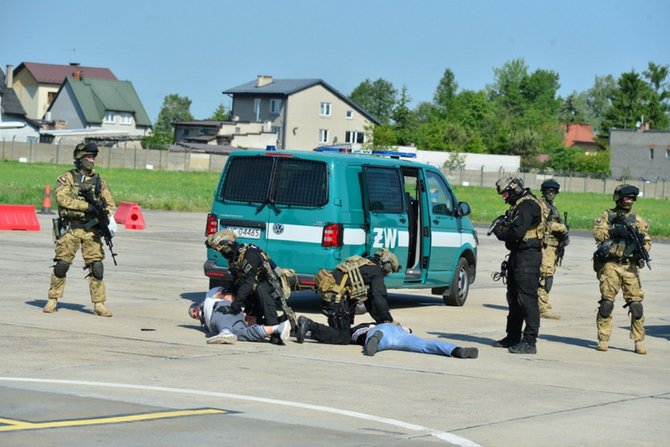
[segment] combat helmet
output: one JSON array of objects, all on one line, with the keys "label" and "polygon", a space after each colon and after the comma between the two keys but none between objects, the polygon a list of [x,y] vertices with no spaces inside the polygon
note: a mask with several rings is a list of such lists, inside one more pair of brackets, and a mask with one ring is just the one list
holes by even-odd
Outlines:
[{"label": "combat helmet", "polygon": [[400,271],[400,266],[399,262],[397,258],[388,248],[384,248],[375,252],[374,256],[379,259],[383,271],[385,275],[395,272]]},{"label": "combat helmet", "polygon": [[630,209],[630,206],[626,205],[622,200],[624,197],[628,197],[632,196],[634,201],[636,200],[639,194],[639,190],[636,186],[628,184],[622,184],[617,186],[614,190],[613,195],[613,200],[617,205],[623,209]]},{"label": "combat helmet", "polygon": [[[541,185],[540,189],[544,198],[548,201],[552,202],[557,194],[559,193],[560,187],[559,183],[553,179],[546,179]],[[554,190],[553,192],[549,192],[550,188]]]},{"label": "combat helmet", "polygon": [[232,257],[237,237],[233,231],[228,229],[225,229],[209,235],[205,241],[205,245],[223,254],[227,258]]},{"label": "combat helmet", "polygon": [[73,160],[80,160],[84,158],[88,154],[93,154],[94,157],[96,157],[100,151],[95,143],[90,142],[88,143],[81,143],[76,146],[73,152]]},{"label": "combat helmet", "polygon": [[496,187],[498,194],[502,194],[507,191],[509,192],[506,202],[511,204],[515,203],[517,199],[523,195],[524,189],[524,183],[522,179],[517,177],[510,176],[499,179],[496,183]]}]

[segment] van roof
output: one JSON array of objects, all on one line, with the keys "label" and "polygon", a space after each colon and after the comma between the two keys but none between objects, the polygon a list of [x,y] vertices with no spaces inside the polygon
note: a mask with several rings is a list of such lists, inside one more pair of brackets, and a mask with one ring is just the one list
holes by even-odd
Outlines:
[{"label": "van roof", "polygon": [[257,156],[262,155],[284,157],[295,157],[304,159],[328,161],[334,160],[341,161],[347,160],[366,161],[376,164],[381,165],[424,167],[431,165],[414,161],[388,156],[379,156],[362,153],[347,153],[326,151],[324,152],[298,150],[239,150],[231,153],[229,157],[240,156]]}]

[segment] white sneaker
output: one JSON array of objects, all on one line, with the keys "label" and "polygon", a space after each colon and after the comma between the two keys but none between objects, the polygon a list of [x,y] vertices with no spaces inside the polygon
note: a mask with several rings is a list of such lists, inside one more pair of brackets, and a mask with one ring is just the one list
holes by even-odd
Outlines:
[{"label": "white sneaker", "polygon": [[287,320],[278,325],[277,330],[276,328],[276,333],[279,334],[281,341],[285,343],[289,338],[291,329],[290,322]]},{"label": "white sneaker", "polygon": [[228,330],[224,329],[223,331],[218,334],[206,339],[207,344],[234,344],[237,340],[237,336],[232,333]]}]

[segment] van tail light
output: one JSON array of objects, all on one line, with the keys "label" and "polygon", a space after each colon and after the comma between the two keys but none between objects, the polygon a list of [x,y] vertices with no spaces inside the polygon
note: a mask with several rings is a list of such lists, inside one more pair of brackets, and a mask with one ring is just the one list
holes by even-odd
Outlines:
[{"label": "van tail light", "polygon": [[205,236],[216,233],[218,230],[218,218],[215,214],[209,213],[207,216],[206,227],[205,232]]},{"label": "van tail light", "polygon": [[322,247],[341,247],[343,244],[343,226],[340,224],[329,224],[324,227],[323,232]]}]

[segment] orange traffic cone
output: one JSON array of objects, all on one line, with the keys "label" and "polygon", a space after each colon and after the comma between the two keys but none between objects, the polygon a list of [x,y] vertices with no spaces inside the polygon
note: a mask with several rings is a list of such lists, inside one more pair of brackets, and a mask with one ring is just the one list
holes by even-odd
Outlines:
[{"label": "orange traffic cone", "polygon": [[41,211],[38,213],[43,214],[54,214],[54,213],[51,209],[51,190],[50,185],[51,184],[47,183],[45,188],[43,202]]}]

